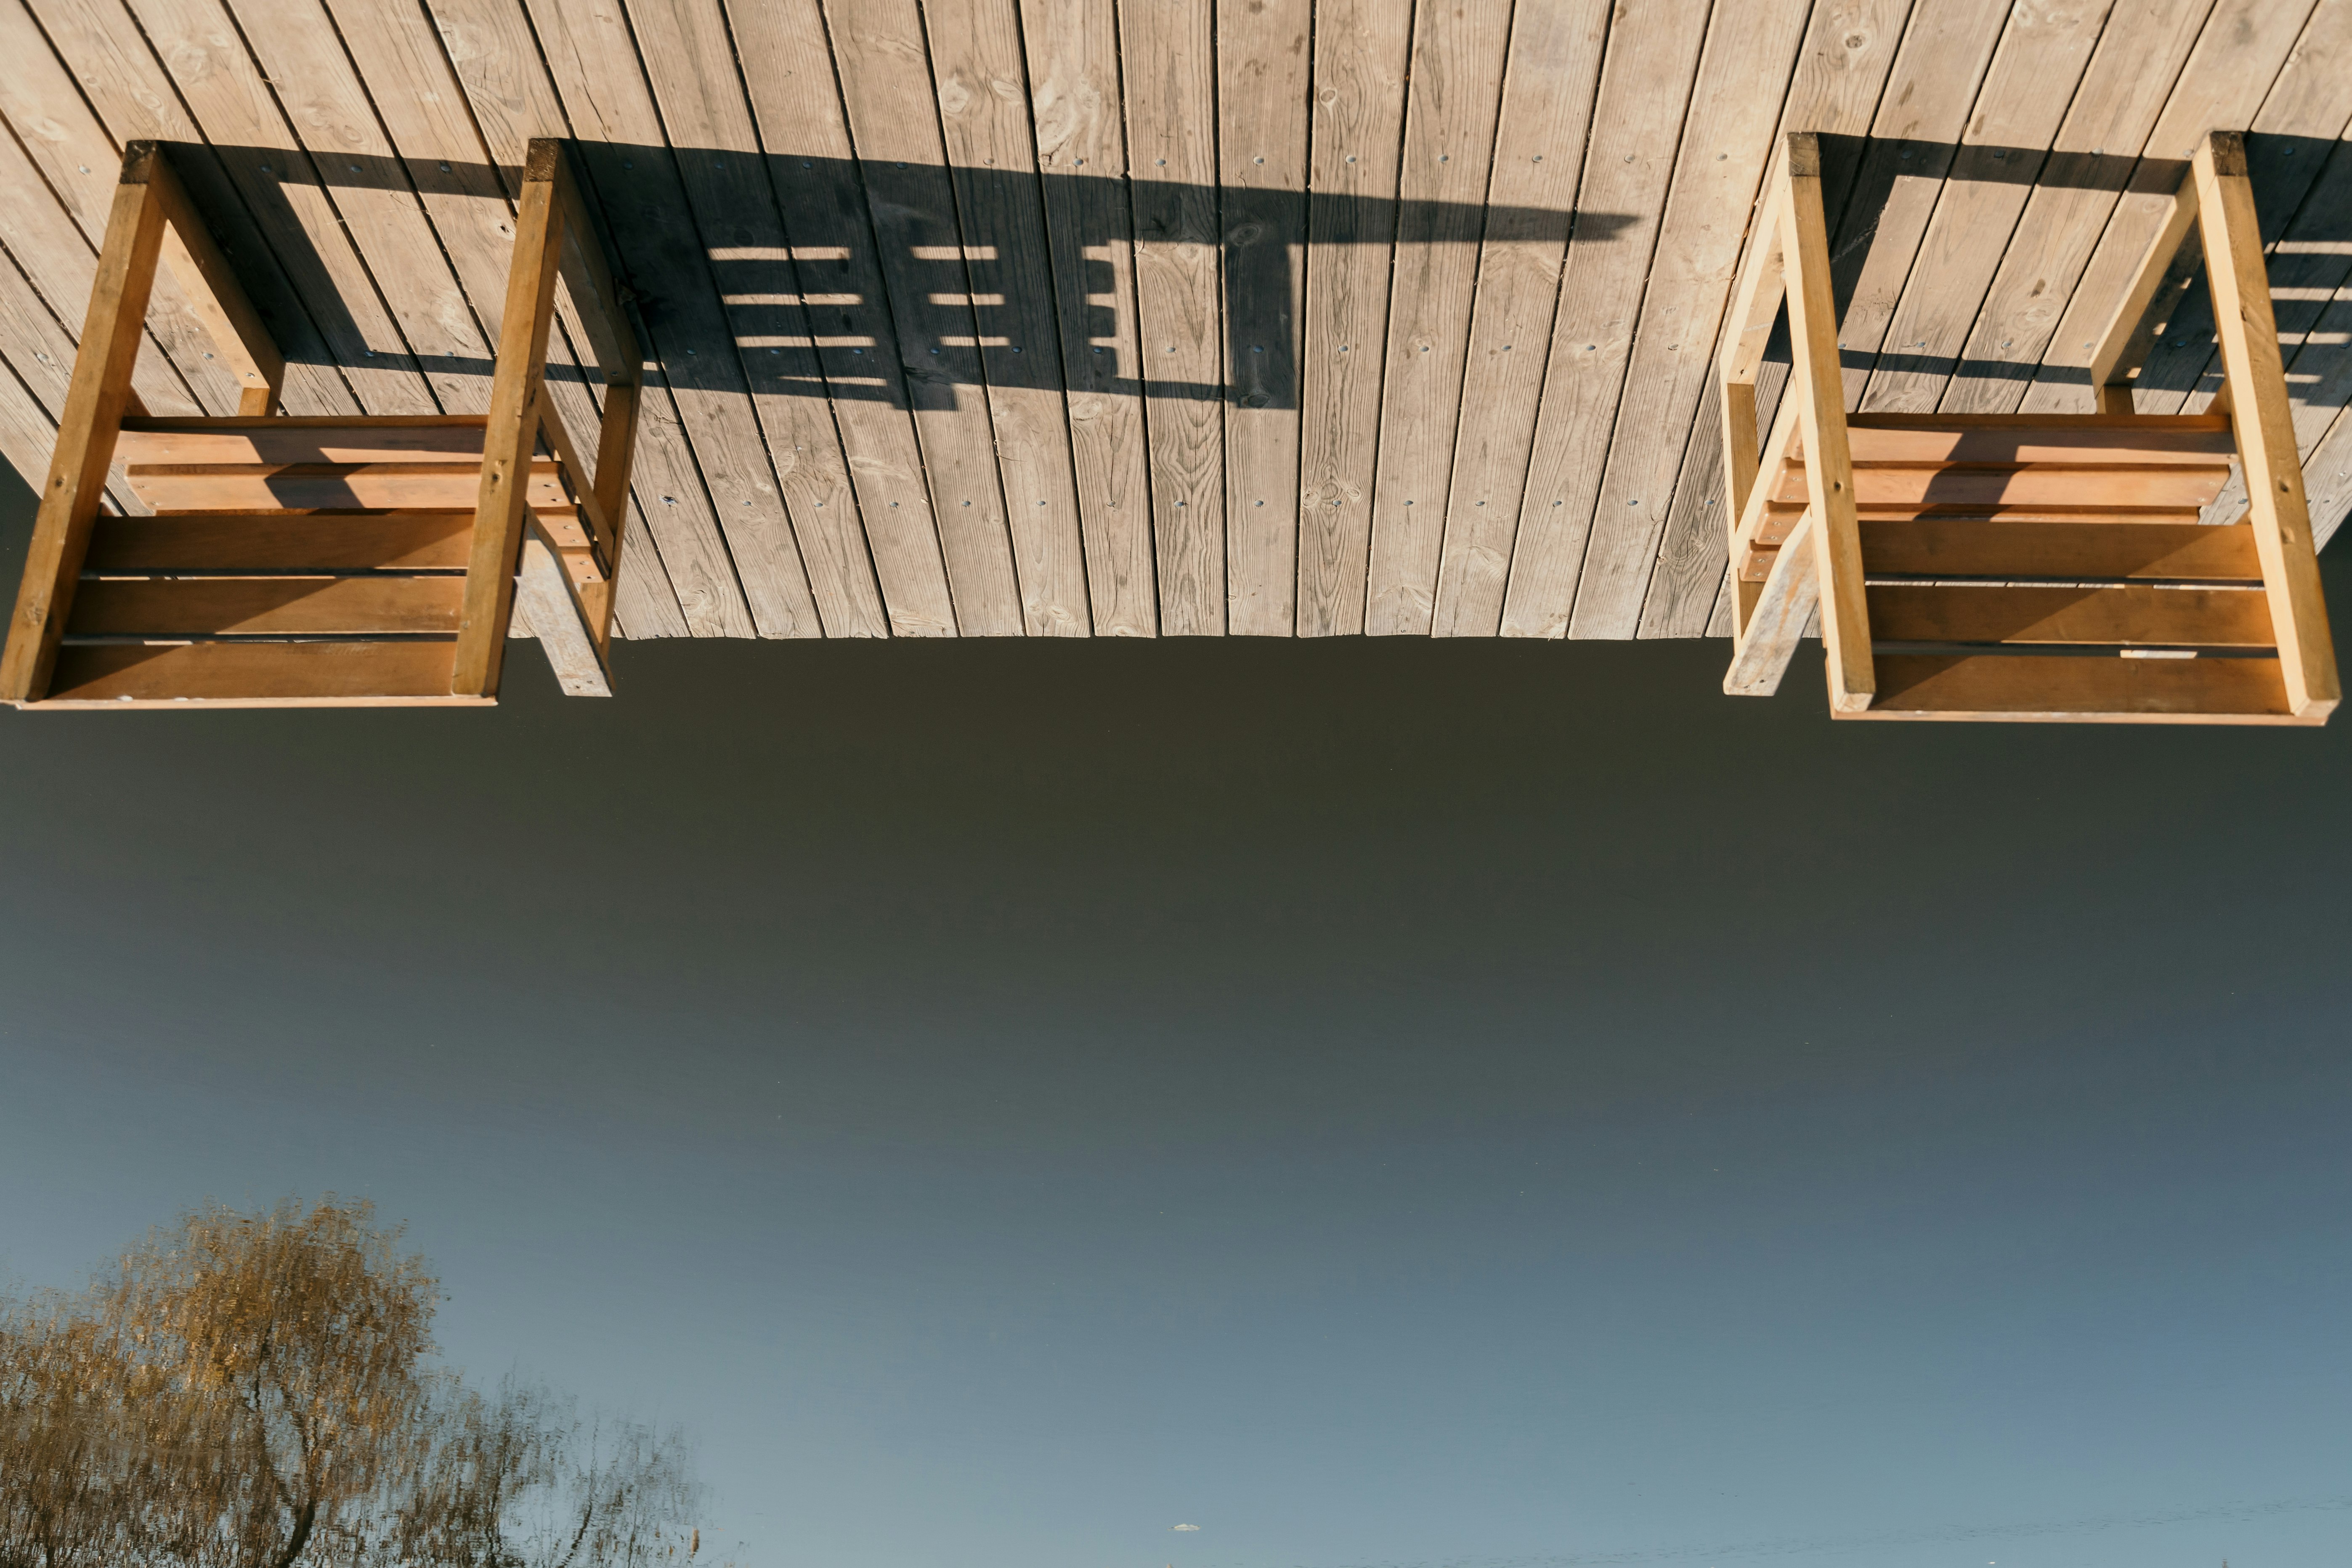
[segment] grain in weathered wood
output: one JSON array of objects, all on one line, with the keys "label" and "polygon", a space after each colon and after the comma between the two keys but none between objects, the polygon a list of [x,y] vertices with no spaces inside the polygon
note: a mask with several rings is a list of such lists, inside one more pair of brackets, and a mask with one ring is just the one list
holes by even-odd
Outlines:
[{"label": "grain in weathered wood", "polygon": [[[5,243],[10,258],[35,296],[20,304],[16,319],[44,338],[32,312],[50,317],[72,343],[71,328],[78,326],[97,273],[97,253],[54,200],[16,141],[0,133],[0,200],[7,204]],[[153,341],[143,342],[133,370],[133,387],[144,406],[163,414],[199,414],[208,411],[194,395],[173,361]],[[120,172],[120,155],[110,159],[110,172]],[[11,342],[30,343],[34,339],[11,337]],[[28,484],[38,485],[38,472],[27,478]],[[47,343],[36,352],[51,352]]]},{"label": "grain in weathered wood", "polygon": [[[2242,129],[2254,120],[2313,9],[2312,0],[2221,0],[2210,14],[2187,67],[2146,142],[2142,159],[2113,211],[2093,257],[2063,307],[2037,379],[2016,405],[2026,411],[2083,408],[2092,402],[2084,371],[2096,350],[2099,331],[2168,217],[2187,162],[2210,129]],[[2147,412],[2171,413],[2187,405],[2160,396],[2142,405]]]},{"label": "grain in weathered wood", "polygon": [[1788,79],[1798,62],[1822,62],[1825,43],[1818,34],[1807,39],[1807,5],[1752,3],[1716,11],[1696,79],[1641,310],[1613,438],[1603,456],[1597,501],[1566,635],[1574,637],[1632,637],[1636,632],[1694,420],[1715,369],[1713,351],[1777,123],[1828,132],[1866,126],[1892,50],[1894,16],[1873,17],[1874,27],[1825,11],[1816,19],[1843,30],[1832,47],[1843,54],[1847,38],[1885,37],[1855,78],[1852,69],[1805,72],[1808,96],[1841,84],[1857,88],[1842,115],[1834,100],[1780,103],[1751,84]]},{"label": "grain in weathered wood", "polygon": [[465,584],[456,577],[216,577],[85,581],[77,595],[68,633],[72,636],[343,635],[455,633]]},{"label": "grain in weathered wood", "polygon": [[846,5],[828,0],[826,13],[858,172],[864,184],[903,374],[911,399],[960,630],[963,635],[1015,636],[1041,628],[1028,616],[997,468],[971,291],[920,19],[912,0]]},{"label": "grain in weathered wood", "polygon": [[1232,635],[1289,636],[1295,628],[1299,511],[1301,310],[1307,259],[1312,15],[1311,0],[1267,0],[1263,5],[1218,6],[1216,47],[1219,175],[1223,226],[1227,396],[1224,424],[1228,629]]},{"label": "grain in weathered wood", "polygon": [[[327,0],[336,28],[461,284],[471,310],[493,342],[498,333],[513,242],[513,206],[509,192],[467,110],[464,93],[427,16],[420,7],[381,5],[367,0]],[[548,394],[559,416],[578,429],[593,426],[600,414],[584,363],[572,342],[585,328],[578,310],[559,292],[559,330],[551,335]],[[606,368],[606,374],[632,381],[636,373],[635,363]]]},{"label": "grain in weathered wood", "polygon": [[655,355],[663,367],[757,635],[767,638],[823,635],[809,579],[754,408],[732,328],[714,286],[707,240],[696,221],[696,193],[708,196],[707,168],[691,168],[663,146],[664,131],[622,12],[591,0],[534,0],[530,8],[537,37],[581,143],[577,165],[595,189],[640,299]]},{"label": "grain in weathered wood", "polygon": [[1933,577],[2104,579],[2140,578],[2259,582],[2262,574],[2250,526],[2138,521],[2055,522],[1975,517],[1884,520],[1863,517],[1860,527],[1864,563],[1869,574]]},{"label": "grain in weathered wood", "polygon": [[1507,6],[1417,6],[1399,184],[1395,259],[1384,349],[1365,622],[1367,635],[1428,635],[1431,631],[1463,391],[1486,191],[1493,165],[1510,18]]},{"label": "grain in weathered wood", "polygon": [[1801,640],[1817,614],[1822,574],[1816,569],[1812,514],[1802,514],[1773,557],[1752,601],[1744,607],[1732,662],[1722,682],[1727,696],[1774,696]]},{"label": "grain in weathered wood", "polygon": [[[1695,633],[1726,581],[1726,512],[1738,508],[1738,475],[1726,472],[1727,443],[1736,431],[1742,447],[1753,445],[1759,417],[1769,426],[1778,408],[1785,383],[1785,366],[1762,367],[1747,391],[1728,390],[1734,407],[1724,405],[1727,389],[1715,377],[1705,379],[1683,447],[1634,634],[1643,637]],[[1888,83],[1915,9],[1908,0],[1847,0],[1816,8],[1799,52],[1780,127],[1859,137],[1885,111]],[[1838,158],[1825,172],[1825,201],[1832,215],[1841,214],[1859,167],[1852,158]],[[1766,217],[1764,194],[1759,192],[1748,227],[1750,241],[1777,246],[1778,225]],[[1756,327],[1752,352],[1762,354],[1774,324],[1750,318],[1727,321],[1725,335]]]},{"label": "grain in weathered wood", "polygon": [[[643,527],[629,529],[629,539],[647,538],[648,550],[625,543],[626,560],[656,557],[668,584],[687,635],[706,637],[751,636],[756,631],[666,375],[651,365],[644,371],[633,476]],[[430,16],[490,155],[505,170],[520,170],[531,138],[572,135],[572,127],[523,12],[509,0],[431,0]],[[660,601],[635,604],[626,569],[618,586],[624,618],[636,636],[639,624],[667,623],[671,613]]]},{"label": "grain in weathered wood", "polygon": [[[37,426],[26,426],[26,436],[37,435],[37,444],[17,466],[27,489],[36,490],[44,482],[57,424],[66,406],[76,354],[75,344],[10,258],[0,255],[0,340],[8,345],[25,392],[37,402],[41,416]],[[136,513],[149,510],[127,479],[121,456],[110,459],[105,492],[119,510]]]},{"label": "grain in weathered wood", "polygon": [[105,644],[71,647],[62,651],[50,697],[36,706],[62,709],[79,707],[481,706],[493,700],[449,692],[455,643],[444,640],[376,642],[205,642],[173,645]]},{"label": "grain in weathered wood", "polygon": [[[0,353],[0,456],[14,467],[29,489],[43,477],[57,438],[55,419],[20,377],[21,373],[6,353]],[[110,490],[106,500],[120,511],[121,506]],[[56,401],[62,407],[62,390]]]},{"label": "grain in weathered wood", "polygon": [[[1859,407],[1866,411],[1926,411],[1934,409],[2011,237],[2053,140],[2101,41],[2113,0],[2093,0],[2079,5],[2017,7],[1990,63],[1888,324]],[[2108,41],[2113,51],[2127,48],[2119,34]]]},{"label": "grain in weathered wood", "polygon": [[2278,659],[2256,657],[2219,658],[2063,658],[2004,655],[1897,655],[1879,659],[1879,697],[1866,711],[1836,714],[1839,718],[1943,720],[1997,719],[2011,721],[2070,721],[2305,723],[2287,708]]},{"label": "grain in weathered wood", "polygon": [[[171,3],[134,17],[120,0],[29,0],[58,52],[117,141],[148,138],[175,143],[208,142],[230,190],[196,191],[208,216],[242,205],[317,331],[320,353],[364,410],[374,414],[436,412],[433,395],[318,176],[233,27],[212,6],[211,27],[193,21]],[[287,387],[289,410],[326,411],[341,400],[297,374]],[[299,364],[304,349],[275,315],[271,329],[282,349]],[[248,249],[232,239],[226,247],[241,262]],[[194,166],[183,172],[198,186],[203,172]]]},{"label": "grain in weathered wood", "polygon": [[[2271,247],[2273,308],[2285,342],[2301,340],[2352,263],[2339,242],[2344,213],[2352,202],[2352,164],[2341,144],[2347,119],[2352,119],[2352,2],[2321,0],[2250,127],[2259,137],[2249,146],[2249,166],[2266,247]],[[2151,342],[2137,383],[2137,400],[2154,413],[2204,405],[2220,385],[2221,366],[2214,341],[2210,293],[2196,274],[2202,254],[2192,243],[2166,281],[2165,331]],[[2297,397],[2298,437],[2315,440],[2319,431],[2304,424],[2313,395]],[[2294,355],[2290,355],[2289,375],[2300,379]],[[2322,429],[2333,411],[2328,409],[2316,419]],[[2325,157],[2314,155],[2331,142]]]},{"label": "grain in weathered wood", "polygon": [[1438,636],[1494,635],[1501,607],[1547,360],[1536,347],[1549,342],[1608,27],[1608,14],[1599,7],[1524,5],[1515,6],[1465,368],[1463,400],[1449,483],[1432,629]]},{"label": "grain in weathered wood", "polygon": [[1223,635],[1227,611],[1223,404],[1226,389],[1217,187],[1214,8],[1210,0],[1165,0],[1150,5],[1118,7],[1140,351],[1160,628],[1162,636]]},{"label": "grain in weathered wood", "polygon": [[284,359],[238,279],[233,267],[166,159],[158,161],[150,176],[168,223],[163,247],[166,269],[179,282],[216,351],[215,361],[226,363],[239,385],[238,413],[257,416],[273,413],[278,406],[286,370]]},{"label": "grain in weathered wood", "polygon": [[2011,31],[2014,6],[2006,0],[1958,0],[1950,4],[1915,5],[1871,131],[1871,138],[1852,183],[1833,247],[1832,296],[1844,304],[1840,321],[1846,405],[1860,405],[1914,262],[1937,215],[1943,186],[1979,100],[1989,91],[1988,74]]},{"label": "grain in weathered wood", "polygon": [[1300,363],[1302,390],[1300,512],[1296,629],[1298,636],[1353,635],[1363,631],[1381,413],[1382,352],[1388,335],[1412,5],[1409,0],[1341,0],[1318,6],[1313,38],[1309,240]]},{"label": "grain in weathered wood", "polygon": [[2141,584],[2085,586],[2053,586],[2014,584],[1984,585],[1873,584],[1867,592],[1873,636],[1881,646],[1892,642],[2268,648],[2275,645],[2264,594],[2256,588],[2174,588]]},{"label": "grain in weathered wood", "polygon": [[1091,623],[1051,267],[1015,0],[946,0],[923,7],[946,160],[951,171],[1000,474],[1024,597],[1024,624],[1032,634],[1087,637]]},{"label": "grain in weathered wood", "polygon": [[1023,0],[1022,14],[1069,405],[1068,415],[1097,635],[1156,636],[1159,614],[1136,308],[1132,215],[1120,173],[1127,167],[1113,0]]},{"label": "grain in weathered wood", "polygon": [[791,251],[787,257],[734,258],[714,264],[730,272],[740,268],[754,293],[779,285],[801,297],[840,429],[883,597],[896,636],[953,636],[958,626],[887,294],[817,0],[774,0],[732,7],[730,21]]},{"label": "grain in weathered wood", "polygon": [[823,377],[782,224],[723,15],[714,0],[631,6],[634,30],[660,115],[660,129],[676,145],[679,174],[711,268],[749,396],[778,480],[824,631],[834,637],[886,637],[889,628],[840,436],[823,395]]},{"label": "grain in weathered wood", "polygon": [[[1955,412],[2004,412],[2017,407],[2043,355],[2062,309],[2086,268],[2119,196],[2124,173],[2145,147],[2168,97],[2193,90],[2206,51],[2191,52],[2212,8],[2211,0],[2157,0],[2108,25],[2059,126],[2039,183],[2030,191],[1972,323],[1957,351],[1960,358],[1933,405]],[[1915,395],[1922,396],[1935,373],[1922,369]]]},{"label": "grain in weathered wood", "polygon": [[[270,89],[324,184],[327,205],[358,252],[401,337],[446,411],[479,413],[489,402],[489,344],[371,105],[335,31],[319,6],[276,0],[242,0],[235,23],[224,0],[131,0],[176,76],[189,76],[188,40],[201,40],[200,85],[181,84],[208,124],[206,103],[234,102],[257,121]],[[251,55],[234,46],[239,30]]]},{"label": "grain in weathered wood", "polygon": [[[83,235],[94,258],[121,163],[121,146],[108,135],[21,0],[0,4],[0,56],[9,66],[0,76],[0,113],[20,146],[0,149],[0,195],[11,211],[9,245],[19,252],[37,245],[37,214],[30,205],[41,184]],[[156,347],[174,366],[205,412],[230,412],[236,407],[240,391],[175,277],[160,275],[150,308],[149,332]],[[76,319],[84,289],[60,303],[68,320]],[[38,169],[38,177],[27,181],[22,159]],[[207,163],[210,155],[198,152],[193,161]]]},{"label": "grain in weathered wood", "polygon": [[[1516,353],[1550,351],[1499,621],[1504,636],[1559,637],[1566,631],[1617,416],[1646,279],[1657,239],[1680,126],[1689,101],[1709,8],[1692,0],[1672,1],[1631,12],[1612,31],[1577,202],[1579,226],[1570,245],[1558,315],[1548,342],[1515,344]],[[1688,351],[1705,362],[1713,344]]]},{"label": "grain in weathered wood", "polygon": [[2305,467],[2310,487],[2308,503],[2314,529],[2315,549],[2325,547],[2352,512],[2352,410],[2340,413],[2308,456]]},{"label": "grain in weathered wood", "polygon": [[2242,137],[2233,132],[2210,133],[2193,157],[2202,236],[2249,500],[2249,517],[2263,568],[2288,705],[2298,716],[2324,716],[2342,696],[2315,561],[2311,527]]},{"label": "grain in weathered wood", "polygon": [[116,433],[131,394],[131,376],[143,337],[142,320],[160,258],[165,219],[142,167],[158,155],[152,143],[125,162],[106,231],[65,405],[58,415],[58,439],[48,466],[4,652],[0,650],[0,700],[23,703],[46,694],[104,487]]},{"label": "grain in weathered wood", "polygon": [[596,635],[557,554],[542,538],[533,535],[524,540],[515,585],[515,602],[519,619],[527,617],[562,692],[568,696],[610,697],[614,692]]}]

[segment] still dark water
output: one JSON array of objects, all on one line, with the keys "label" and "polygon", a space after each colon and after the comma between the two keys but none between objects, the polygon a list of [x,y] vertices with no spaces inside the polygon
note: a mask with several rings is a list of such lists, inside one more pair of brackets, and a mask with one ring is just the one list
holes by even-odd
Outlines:
[{"label": "still dark water", "polygon": [[336,1192],[371,1196],[441,1271],[440,1346],[469,1373],[524,1373],[693,1431],[715,1499],[707,1537],[754,1563],[898,1568],[1248,1568],[1759,1562],[1937,1568],[2341,1563],[2350,1550],[2352,1061],[2352,721],[2318,733],[1830,725],[1812,655],[1776,702],[1720,698],[1721,645],[1346,642],[651,645],[623,649],[616,701],[564,701],[527,649],[496,712],[1,716],[0,1268],[11,1285],[68,1284],[187,1203]]}]

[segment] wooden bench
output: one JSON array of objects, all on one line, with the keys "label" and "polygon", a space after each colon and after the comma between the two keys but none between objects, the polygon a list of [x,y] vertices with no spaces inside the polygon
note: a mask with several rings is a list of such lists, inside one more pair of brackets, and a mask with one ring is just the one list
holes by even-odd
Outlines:
[{"label": "wooden bench", "polygon": [[[32,708],[479,705],[495,700],[518,594],[566,693],[607,696],[614,582],[619,565],[642,357],[559,142],[534,141],[525,166],[518,232],[488,416],[289,417],[275,413],[284,364],[156,143],[128,149],[24,579],[0,666],[0,700]],[[159,259],[200,300],[216,343],[246,387],[237,416],[151,419],[136,407],[128,379]],[[584,464],[541,388],[558,273],[566,279],[607,382],[595,463]],[[110,464],[152,516],[99,511]]]},{"label": "wooden bench", "polygon": [[[1736,695],[1770,695],[1815,616],[1825,645],[1832,710],[1836,717],[2322,724],[2340,697],[2240,136],[2218,132],[2208,139],[2092,362],[2102,413],[2078,416],[1849,415],[1844,411],[1815,139],[1791,134],[1776,161],[1718,362],[1724,391],[1736,650],[1724,689]],[[2218,310],[2226,384],[2211,414],[2166,417],[2132,412],[2129,380],[2148,342],[2148,303],[2192,226],[2201,233]],[[1790,323],[1792,377],[1770,436],[1759,444],[1755,412],[1756,373],[1785,295]],[[2239,521],[2209,520],[2237,460],[2247,478],[2248,512]]]}]

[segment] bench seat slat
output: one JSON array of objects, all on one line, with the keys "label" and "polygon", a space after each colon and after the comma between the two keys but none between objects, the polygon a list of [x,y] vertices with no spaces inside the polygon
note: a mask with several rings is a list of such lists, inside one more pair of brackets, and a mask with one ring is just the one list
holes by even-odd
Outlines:
[{"label": "bench seat slat", "polygon": [[451,696],[454,641],[418,642],[199,643],[171,645],[69,645],[61,649],[49,695],[33,708],[340,705],[487,705],[488,700]]}]

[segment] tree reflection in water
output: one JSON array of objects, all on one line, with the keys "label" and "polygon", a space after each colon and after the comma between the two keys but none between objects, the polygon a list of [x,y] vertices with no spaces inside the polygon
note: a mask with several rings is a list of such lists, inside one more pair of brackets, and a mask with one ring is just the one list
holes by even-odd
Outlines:
[{"label": "tree reflection in water", "polygon": [[699,1500],[681,1435],[627,1421],[581,1419],[568,1400],[512,1380],[486,1394],[430,1363],[437,1281],[365,1204],[329,1196],[306,1210],[292,1202],[256,1214],[209,1205],[153,1233],[84,1290],[7,1303],[0,1319],[0,1568],[611,1568],[700,1561],[692,1514]]}]

